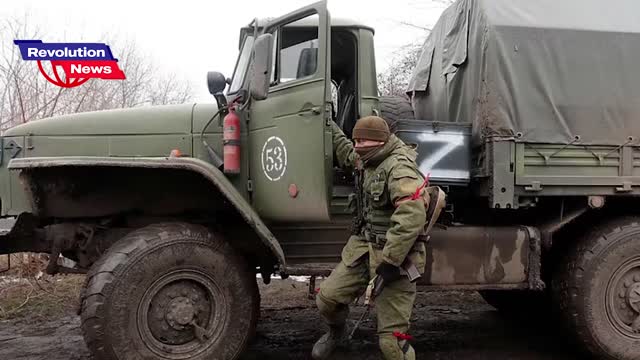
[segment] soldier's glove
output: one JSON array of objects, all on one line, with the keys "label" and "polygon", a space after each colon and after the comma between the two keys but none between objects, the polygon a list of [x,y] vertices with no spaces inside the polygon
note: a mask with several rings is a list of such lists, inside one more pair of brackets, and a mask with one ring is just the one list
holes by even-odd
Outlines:
[{"label": "soldier's glove", "polygon": [[382,277],[385,284],[389,284],[399,279],[400,279],[401,275],[400,268],[391,264],[383,262],[376,268],[376,274]]}]

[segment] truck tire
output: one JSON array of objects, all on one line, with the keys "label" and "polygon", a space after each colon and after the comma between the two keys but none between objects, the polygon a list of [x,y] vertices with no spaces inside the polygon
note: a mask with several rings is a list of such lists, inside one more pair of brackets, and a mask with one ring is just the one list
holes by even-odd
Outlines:
[{"label": "truck tire", "polygon": [[184,223],[161,223],[133,231],[114,244],[90,270],[82,296],[81,313],[81,325],[85,341],[94,358],[102,360],[113,359],[236,359],[243,351],[253,335],[259,313],[259,295],[254,273],[228,243],[201,226]]},{"label": "truck tire", "polygon": [[599,359],[608,359],[631,360],[640,358],[640,283],[640,218],[623,218],[601,225],[588,232],[572,246],[553,280],[553,295],[567,328],[580,344],[594,356]]},{"label": "truck tire", "polygon": [[394,96],[383,96],[379,98],[380,116],[387,121],[388,124],[392,133],[395,133],[397,126],[397,121],[402,120],[414,120],[414,112],[409,99],[404,97]]}]

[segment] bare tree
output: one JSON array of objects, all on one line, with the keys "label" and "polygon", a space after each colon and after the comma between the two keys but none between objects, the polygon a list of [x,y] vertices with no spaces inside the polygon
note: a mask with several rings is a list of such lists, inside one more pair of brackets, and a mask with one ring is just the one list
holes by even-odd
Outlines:
[{"label": "bare tree", "polygon": [[172,74],[167,77],[160,78],[151,82],[151,90],[149,96],[149,100],[152,105],[174,103],[183,103],[187,101],[191,98],[191,89],[189,84],[180,81]]},{"label": "bare tree", "polygon": [[[377,76],[379,94],[383,96],[404,96],[413,71],[420,57],[423,46],[423,39],[416,39],[416,41],[399,48],[389,67]],[[423,30],[425,39],[433,29],[431,27],[418,24],[404,20],[402,21],[396,21],[398,25],[416,29]],[[431,0],[431,2],[447,7],[455,3],[457,0]],[[415,4],[410,5],[424,4],[424,0],[417,0]]]},{"label": "bare tree", "polygon": [[[21,18],[12,18],[0,22],[0,130],[33,120],[70,113],[137,106],[182,103],[189,101],[192,97],[190,84],[179,79],[174,75],[156,77],[153,63],[139,52],[134,41],[119,42],[105,38],[103,41],[111,45],[127,78],[126,80],[110,81],[91,79],[81,86],[72,88],[64,88],[53,85],[40,74],[37,65],[33,62],[26,62],[22,60],[18,47],[13,43],[13,39],[42,39],[42,31],[29,23],[29,16]],[[47,66],[46,72],[58,71]]]},{"label": "bare tree", "polygon": [[413,43],[399,48],[398,55],[392,61],[391,65],[383,72],[377,75],[377,80],[379,93],[383,96],[404,96],[407,89],[412,72],[416,65],[422,49],[422,43]]}]

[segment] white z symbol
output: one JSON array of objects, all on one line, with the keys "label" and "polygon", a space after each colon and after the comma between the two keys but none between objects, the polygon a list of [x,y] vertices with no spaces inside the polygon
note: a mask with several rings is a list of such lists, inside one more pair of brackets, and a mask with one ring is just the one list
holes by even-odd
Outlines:
[{"label": "white z symbol", "polygon": [[445,134],[423,133],[418,135],[418,139],[422,142],[437,143],[445,143],[447,144],[429,155],[424,159],[420,165],[420,170],[424,173],[431,173],[432,176],[442,177],[465,178],[469,178],[469,172],[464,170],[458,170],[440,169],[434,170],[433,167],[441,160],[458,147],[463,146],[465,138],[463,134]]}]

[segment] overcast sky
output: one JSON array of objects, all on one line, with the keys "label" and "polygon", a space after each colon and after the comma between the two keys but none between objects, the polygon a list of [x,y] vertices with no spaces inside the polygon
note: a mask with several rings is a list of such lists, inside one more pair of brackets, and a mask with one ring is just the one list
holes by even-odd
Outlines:
[{"label": "overcast sky", "polygon": [[[106,2],[82,0],[25,0],[21,1],[3,1],[0,11],[0,18],[28,15],[29,19],[37,24],[44,35],[41,41],[52,42],[64,40],[69,42],[98,41],[105,33],[110,37],[135,41],[139,49],[153,60],[159,71],[165,73],[174,73],[192,84],[196,101],[211,101],[206,86],[206,72],[210,70],[222,71],[226,76],[231,76],[238,51],[238,40],[239,28],[247,24],[255,17],[273,17],[282,15],[313,2],[309,0],[296,0],[192,1],[188,0],[159,2],[127,0],[113,0]],[[372,26],[376,31],[376,59],[378,71],[384,71],[399,48],[424,37],[424,31],[404,23],[425,27],[433,26],[445,6],[440,2],[428,0],[329,0],[328,6],[332,17],[351,18]],[[112,47],[113,55],[118,57],[118,47]]]}]

